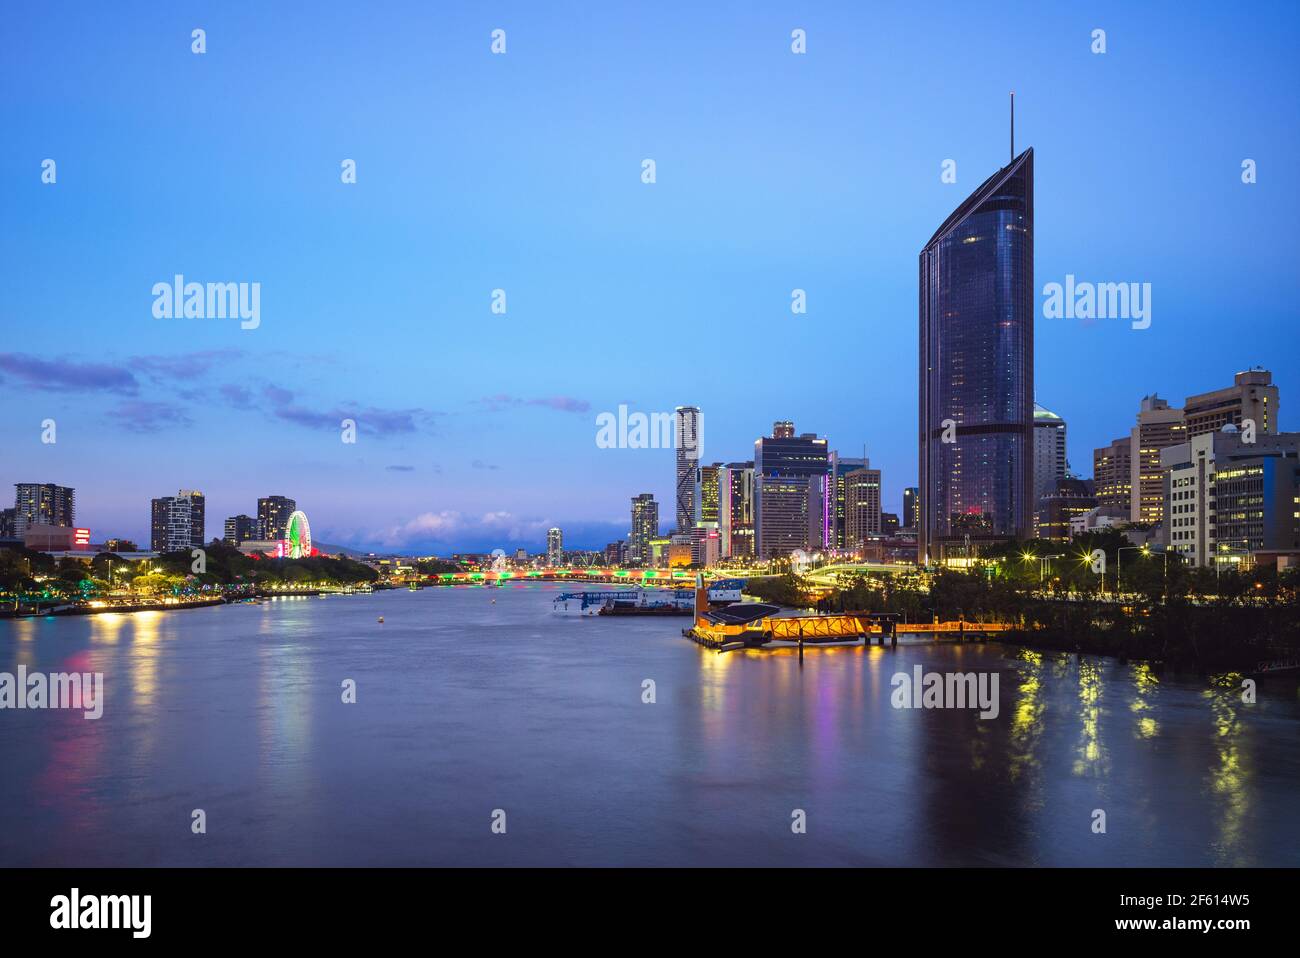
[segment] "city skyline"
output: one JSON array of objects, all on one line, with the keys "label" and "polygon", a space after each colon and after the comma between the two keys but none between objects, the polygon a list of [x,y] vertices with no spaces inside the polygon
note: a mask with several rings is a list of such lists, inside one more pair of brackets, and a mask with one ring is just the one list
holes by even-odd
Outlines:
[{"label": "city skyline", "polygon": [[[673,10],[659,20],[624,12],[594,12],[604,46],[590,50],[536,12],[512,11],[509,57],[480,56],[485,29],[468,13],[427,20],[442,42],[434,62],[382,15],[347,32],[392,54],[367,75],[339,77],[311,51],[267,50],[289,14],[204,13],[211,46],[203,59],[188,53],[189,14],[172,15],[123,36],[107,11],[90,11],[84,25],[106,38],[103,49],[57,69],[61,22],[20,11],[22,46],[1,38],[0,74],[18,103],[10,153],[1,160],[14,229],[2,237],[5,344],[0,350],[2,483],[45,482],[78,489],[77,518],[96,533],[148,541],[148,501],[186,488],[206,491],[209,539],[271,488],[307,504],[322,542],[420,553],[541,545],[553,525],[576,547],[597,548],[626,533],[629,497],[650,490],[666,511],[674,501],[672,451],[598,448],[594,418],[624,402],[649,414],[693,403],[706,419],[704,462],[740,460],[773,420],[786,418],[883,470],[883,510],[898,513],[915,476],[915,258],[927,235],[987,173],[1006,161],[1005,93],[1016,89],[1021,140],[1036,147],[1035,397],[1070,423],[1068,457],[1076,470],[1129,427],[1140,395],[1186,396],[1221,387],[1235,371],[1266,365],[1283,386],[1297,381],[1288,307],[1300,290],[1284,255],[1298,191],[1284,171],[1298,132],[1276,121],[1290,77],[1260,48],[1284,42],[1212,11],[1174,34],[1146,28],[1163,11],[1105,11],[1108,53],[1088,52],[1089,22],[1060,11],[1027,11],[1006,27],[1007,60],[972,81],[960,67],[971,14],[943,17],[920,37],[907,13],[840,11],[802,18],[810,53],[789,57],[787,16],[762,14],[713,32],[715,14]],[[149,290],[174,276],[262,283],[261,325],[153,318]],[[1154,284],[1153,325],[1042,318],[1042,286],[1069,277]],[[786,343],[803,344],[830,386],[808,391],[791,376],[754,391]],[[214,85],[274,94],[191,116],[185,105]],[[641,90],[644,67],[669,49],[683,69]],[[662,346],[683,336],[719,347],[695,363]],[[246,159],[230,131],[254,131],[266,157]],[[50,106],[75,111],[84,141],[62,133]],[[1246,249],[1201,240],[1244,230],[1260,238]],[[651,336],[650,350],[617,349],[621,330]],[[573,83],[584,69],[598,69],[608,82],[594,91]],[[356,187],[339,184],[339,162],[356,157]],[[118,95],[130,96],[138,110],[119,131]],[[1202,78],[1197,63],[1211,48],[1223,72]],[[358,420],[358,443],[339,443],[341,419]],[[1259,183],[1240,182],[1242,159],[1259,163]],[[40,182],[43,158],[58,160],[57,184]],[[1204,122],[1219,131],[1211,144],[1185,134]],[[808,313],[790,313],[791,290],[806,290]],[[657,183],[640,182],[644,157],[657,160]],[[409,116],[433,117],[446,136],[410,124]],[[525,104],[507,98],[523,77],[533,91]],[[305,36],[339,27],[324,10]],[[496,288],[510,296],[504,316],[489,311]],[[58,423],[58,442],[40,442],[44,419]],[[91,82],[111,55],[115,83]],[[1186,231],[1181,213],[1195,205],[1200,229]],[[956,160],[956,183],[940,181],[944,160]],[[441,82],[455,95],[426,102]]]}]

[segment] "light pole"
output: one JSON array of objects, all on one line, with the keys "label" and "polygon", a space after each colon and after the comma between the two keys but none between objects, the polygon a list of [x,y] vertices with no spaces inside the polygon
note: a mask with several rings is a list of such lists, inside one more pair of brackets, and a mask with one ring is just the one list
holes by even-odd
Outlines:
[{"label": "light pole", "polygon": [[1137,546],[1120,547],[1117,551],[1117,569],[1116,592],[1118,596],[1122,591],[1121,579],[1122,565],[1122,552],[1127,550],[1136,551],[1140,551],[1145,553],[1149,551],[1147,545]]}]

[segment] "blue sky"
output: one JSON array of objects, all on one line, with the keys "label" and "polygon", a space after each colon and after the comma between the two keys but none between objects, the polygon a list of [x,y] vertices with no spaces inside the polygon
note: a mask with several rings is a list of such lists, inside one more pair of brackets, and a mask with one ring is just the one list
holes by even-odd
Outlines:
[{"label": "blue sky", "polygon": [[[322,541],[407,550],[544,546],[544,528],[558,523],[573,546],[598,546],[627,532],[630,496],[650,490],[671,517],[672,452],[597,448],[595,417],[622,404],[651,413],[689,402],[705,410],[705,460],[750,458],[754,439],[785,418],[882,467],[887,510],[916,478],[917,253],[946,214],[1008,157],[1007,91],[1017,91],[1017,148],[1036,147],[1036,286],[1065,279],[1151,282],[1154,322],[1140,332],[1119,321],[1037,320],[1037,399],[1067,419],[1071,464],[1089,476],[1092,448],[1127,432],[1144,393],[1172,399],[1228,384],[1235,370],[1265,364],[1282,387],[1281,425],[1289,430],[1296,377],[1298,81],[1296,7],[1163,4],[1003,4],[994,17],[973,4],[303,4],[85,4],[6,7],[0,32],[0,100],[6,137],[0,156],[0,483],[50,481],[77,487],[79,521],[95,534],[147,538],[148,499],[190,487],[207,493],[210,537],[226,515],[253,511],[259,494],[295,496]],[[179,272],[191,280],[260,282],[261,326],[243,331],[235,320],[155,320],[150,289]],[[356,444],[341,443],[338,421],[349,414],[361,424]],[[791,289],[807,290],[808,314],[790,313]],[[789,52],[793,28],[807,30],[807,55]],[[1242,159],[1258,162],[1258,184],[1241,184]],[[57,160],[57,184],[41,184],[42,159]],[[507,54],[491,55],[490,32],[506,30]],[[358,183],[340,183],[341,161],[355,159]],[[489,312],[494,288],[507,291],[506,315]],[[939,182],[944,159],[957,160],[957,184]],[[1106,30],[1107,53],[1090,53],[1092,29]],[[207,53],[191,53],[193,28],[207,30]],[[657,183],[641,183],[642,159],[656,160]],[[57,443],[40,442],[44,418],[57,421]]]}]

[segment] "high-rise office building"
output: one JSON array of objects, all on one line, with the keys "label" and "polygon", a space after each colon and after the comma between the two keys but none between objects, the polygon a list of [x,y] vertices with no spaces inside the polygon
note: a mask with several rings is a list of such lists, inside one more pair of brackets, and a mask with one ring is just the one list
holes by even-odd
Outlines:
[{"label": "high-rise office building", "polygon": [[282,496],[274,495],[258,499],[259,539],[271,541],[286,539],[289,518],[297,509],[296,500]]},{"label": "high-rise office building", "polygon": [[729,462],[719,472],[719,516],[720,548],[722,557],[752,558],[754,554],[754,462]]},{"label": "high-rise office building", "polygon": [[676,527],[678,532],[689,532],[700,519],[699,488],[699,462],[702,442],[700,409],[693,406],[680,406],[675,409],[676,477]]},{"label": "high-rise office building", "polygon": [[755,555],[762,560],[791,556],[796,549],[813,551],[826,545],[829,529],[829,453],[826,440],[811,433],[795,436],[790,422],[777,422],[771,436],[758,439],[755,444]]},{"label": "high-rise office building", "polygon": [[882,534],[881,489],[881,471],[865,466],[849,470],[844,476],[845,505],[843,539],[839,547],[862,554],[863,544],[868,536]]},{"label": "high-rise office building", "polygon": [[1185,442],[1164,448],[1161,453],[1165,502],[1162,541],[1191,565],[1230,568],[1249,568],[1256,563],[1262,553],[1300,558],[1300,441],[1300,433],[1257,434],[1254,442],[1248,444],[1234,424],[1228,423],[1218,431],[1198,435]]},{"label": "high-rise office building", "polygon": [[1094,449],[1093,460],[1093,479],[1098,506],[1109,509],[1123,509],[1127,515],[1131,506],[1131,491],[1132,487],[1131,464],[1132,439],[1129,435],[1115,440],[1108,446]]},{"label": "high-rise office building", "polygon": [[1058,415],[1035,402],[1033,426],[1034,484],[1033,500],[1035,513],[1039,513],[1041,498],[1057,493],[1057,482],[1067,477],[1066,438],[1066,422]]},{"label": "high-rise office building", "polygon": [[224,523],[224,541],[231,546],[238,547],[246,541],[257,540],[260,536],[259,524],[255,518],[241,514],[236,516],[228,517]]},{"label": "high-rise office building", "polygon": [[16,532],[16,516],[17,512],[16,508],[7,508],[5,509],[0,509],[0,540],[12,540],[17,539]]},{"label": "high-rise office building", "polygon": [[561,528],[553,527],[548,530],[546,547],[547,565],[553,568],[563,565],[564,561],[563,536]]},{"label": "high-rise office building", "polygon": [[1033,340],[1035,305],[1033,222],[1033,151],[1031,147],[986,180],[942,224],[920,253],[919,441],[921,516],[917,550],[923,563],[977,553],[982,545],[1011,538],[1029,538],[1033,533]]},{"label": "high-rise office building", "polygon": [[827,539],[827,546],[839,549],[855,547],[846,541],[847,524],[846,517],[846,498],[845,477],[850,471],[869,467],[869,461],[865,458],[841,457],[838,452],[834,451],[830,453],[830,474],[828,484],[828,494],[830,498],[827,509],[829,517]]},{"label": "high-rise office building", "polygon": [[1279,431],[1278,422],[1279,390],[1272,382],[1271,372],[1258,368],[1236,373],[1231,387],[1187,397],[1183,411],[1186,429],[1186,439],[1221,430],[1224,425],[1231,424],[1240,428],[1244,419],[1253,420],[1257,434],[1274,434]]},{"label": "high-rise office building", "polygon": [[699,523],[719,523],[719,485],[720,473],[723,467],[721,463],[715,463],[711,465],[699,467]]},{"label": "high-rise office building", "polygon": [[75,489],[48,483],[15,483],[14,538],[23,539],[29,525],[42,525],[58,527],[74,527],[75,501]]},{"label": "high-rise office building", "polygon": [[919,489],[915,487],[905,487],[903,491],[903,512],[902,519],[904,527],[914,531],[918,529],[919,523]]},{"label": "high-rise office building", "polygon": [[1161,450],[1184,442],[1186,437],[1183,410],[1169,406],[1168,402],[1153,394],[1142,398],[1135,426],[1131,429],[1130,454],[1130,521],[1134,523],[1151,524],[1159,523],[1163,516],[1164,481],[1161,464]]},{"label": "high-rise office building", "polygon": [[189,490],[179,490],[176,496],[156,498],[151,501],[151,550],[157,552],[169,552],[187,550],[200,547],[204,544],[205,524],[205,498],[201,492]]},{"label": "high-rise office building", "polygon": [[649,565],[651,559],[650,540],[659,536],[659,521],[658,504],[651,493],[643,493],[631,499],[631,531],[628,543],[628,565],[641,566]]}]

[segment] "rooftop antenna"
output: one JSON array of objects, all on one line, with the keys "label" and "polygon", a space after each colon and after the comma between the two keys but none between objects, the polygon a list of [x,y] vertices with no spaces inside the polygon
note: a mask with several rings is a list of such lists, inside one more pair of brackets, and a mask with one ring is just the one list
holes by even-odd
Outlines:
[{"label": "rooftop antenna", "polygon": [[1015,160],[1014,135],[1014,91],[1010,91],[1010,139],[1011,161]]}]

